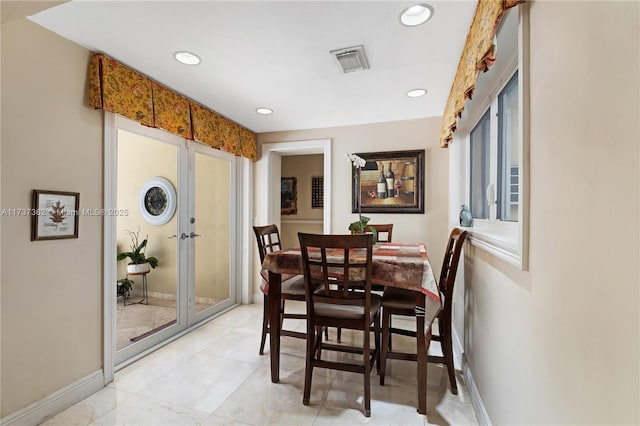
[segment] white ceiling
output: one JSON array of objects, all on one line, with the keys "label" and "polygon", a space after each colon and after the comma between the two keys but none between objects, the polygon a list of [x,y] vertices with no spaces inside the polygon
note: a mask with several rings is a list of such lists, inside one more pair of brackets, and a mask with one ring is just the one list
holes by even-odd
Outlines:
[{"label": "white ceiling", "polygon": [[[102,1],[86,0],[65,3],[33,15],[30,19],[48,29],[93,51],[104,53],[256,132],[316,128],[409,119],[442,115],[475,7],[476,1],[429,1],[435,10],[432,19],[422,26],[409,28],[399,24],[399,14],[406,6],[417,2],[397,1]],[[328,51],[363,44],[371,69],[344,75]],[[186,49],[200,56],[203,62],[197,66],[181,65],[173,59],[173,52]],[[407,98],[406,91],[422,87],[429,92],[422,98]],[[273,109],[274,113],[268,116],[258,115],[254,109],[264,106]]]}]

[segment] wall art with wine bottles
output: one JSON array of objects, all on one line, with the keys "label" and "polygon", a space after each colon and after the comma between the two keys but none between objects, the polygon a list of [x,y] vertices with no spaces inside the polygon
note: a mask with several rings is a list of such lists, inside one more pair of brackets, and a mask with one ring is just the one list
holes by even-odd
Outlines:
[{"label": "wall art with wine bottles", "polygon": [[361,203],[361,213],[424,213],[424,172],[425,150],[412,150],[410,151],[398,151],[367,153],[356,153],[367,162],[362,168],[352,167],[352,212],[357,214],[359,199]]}]

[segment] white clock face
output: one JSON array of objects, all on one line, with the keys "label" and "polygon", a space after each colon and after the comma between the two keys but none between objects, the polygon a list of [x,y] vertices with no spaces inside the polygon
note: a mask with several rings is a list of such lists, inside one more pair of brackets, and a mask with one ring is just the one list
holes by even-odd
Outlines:
[{"label": "white clock face", "polygon": [[150,223],[156,225],[161,225],[167,223],[173,216],[176,206],[176,193],[171,183],[167,180],[161,177],[154,177],[146,182],[141,189],[139,199],[139,208],[144,218]]}]

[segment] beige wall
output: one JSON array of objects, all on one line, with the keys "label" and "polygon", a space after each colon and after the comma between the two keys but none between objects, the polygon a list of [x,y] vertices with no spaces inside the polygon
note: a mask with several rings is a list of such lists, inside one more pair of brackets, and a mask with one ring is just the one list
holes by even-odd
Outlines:
[{"label": "beige wall", "polygon": [[[323,208],[311,208],[311,193],[312,177],[319,176],[323,176],[324,156],[315,154],[313,155],[287,156],[282,157],[281,168],[281,173],[282,177],[296,177],[297,181],[297,214],[281,216],[281,237],[283,247],[293,247],[298,245],[297,232],[316,233],[323,234]],[[319,221],[318,223],[298,222],[295,221]]]},{"label": "beige wall", "polygon": [[[345,153],[425,149],[425,214],[367,214],[374,223],[394,223],[394,240],[411,242],[420,241],[425,242],[438,275],[446,241],[449,232],[447,216],[448,180],[448,151],[439,148],[439,135],[441,119],[437,118],[422,119],[329,128],[258,134],[258,153],[262,144],[267,143],[287,142],[330,138],[332,146],[332,194],[331,233],[348,233],[348,224],[357,219],[357,214],[351,213],[351,164],[345,157]],[[263,185],[261,181],[263,162],[260,158],[256,164],[254,202],[256,215],[260,221]],[[254,249],[254,294],[258,294],[259,278],[258,280],[259,262],[258,251]]]},{"label": "beige wall", "polygon": [[639,189],[640,47],[639,2],[557,2],[535,1],[530,4],[531,42],[531,104],[530,272],[522,272],[478,249],[468,248],[465,259],[466,297],[466,356],[492,424],[640,424],[639,274]]},{"label": "beige wall", "polygon": [[[79,239],[30,242],[30,218],[2,216],[1,277],[2,304],[1,309],[1,416],[16,411],[100,369],[102,365],[102,217],[79,216]],[[86,106],[86,72],[90,52],[25,20],[17,20],[2,24],[1,115],[2,127],[1,208],[30,208],[32,188],[80,192],[80,209],[102,208],[102,114]]]}]

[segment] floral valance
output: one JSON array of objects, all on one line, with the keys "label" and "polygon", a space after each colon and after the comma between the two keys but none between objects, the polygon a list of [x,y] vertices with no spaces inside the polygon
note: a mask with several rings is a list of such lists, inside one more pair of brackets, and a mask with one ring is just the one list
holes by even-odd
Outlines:
[{"label": "floral valance", "polygon": [[102,54],[96,54],[90,59],[89,70],[89,106],[113,112],[129,118],[149,127],[160,128],[184,138],[196,141],[255,161],[257,157],[256,136],[254,132],[241,126],[236,123],[150,79],[144,75]]},{"label": "floral valance", "polygon": [[441,147],[447,147],[453,137],[453,133],[456,129],[457,121],[461,116],[466,100],[472,97],[477,77],[480,71],[486,72],[495,61],[495,51],[494,38],[497,27],[506,10],[521,3],[526,0],[479,0],[476,9],[466,40],[449,96],[443,115],[441,134]]}]

